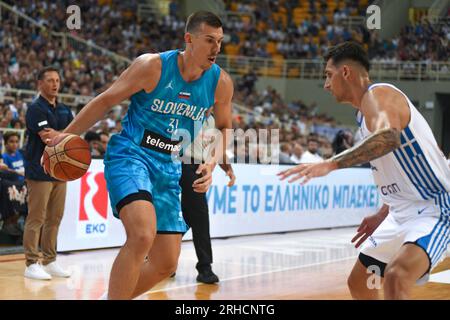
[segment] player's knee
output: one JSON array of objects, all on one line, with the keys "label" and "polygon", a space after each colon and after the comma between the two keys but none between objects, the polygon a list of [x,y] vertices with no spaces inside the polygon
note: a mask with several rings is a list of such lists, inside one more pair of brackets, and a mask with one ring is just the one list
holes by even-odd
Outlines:
[{"label": "player's knee", "polygon": [[388,286],[393,287],[397,287],[403,283],[403,282],[408,281],[408,271],[400,265],[396,264],[387,267],[385,271],[384,277],[385,285]]},{"label": "player's knee", "polygon": [[142,231],[138,231],[128,236],[127,243],[135,250],[141,252],[141,251],[146,254],[150,249],[153,243],[154,238],[155,236],[151,231],[143,230]]}]

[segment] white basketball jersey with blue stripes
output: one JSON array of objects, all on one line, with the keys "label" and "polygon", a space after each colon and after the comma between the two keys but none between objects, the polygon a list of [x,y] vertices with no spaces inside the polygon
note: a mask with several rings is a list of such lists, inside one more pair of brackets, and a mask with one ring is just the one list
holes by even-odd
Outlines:
[{"label": "white basketball jersey with blue stripes", "polygon": [[[384,203],[390,206],[390,212],[400,218],[410,215],[417,215],[418,211],[411,208],[425,208],[429,206],[439,206],[441,214],[448,214],[450,210],[450,171],[445,156],[438,146],[431,129],[426,121],[403,92],[391,84],[383,83],[378,83],[370,86],[368,91],[377,86],[388,86],[404,95],[410,109],[410,121],[408,125],[401,133],[401,146],[392,152],[370,162],[374,178]],[[361,135],[365,137],[371,134],[366,125],[364,117],[359,113],[358,118],[360,125]]]}]

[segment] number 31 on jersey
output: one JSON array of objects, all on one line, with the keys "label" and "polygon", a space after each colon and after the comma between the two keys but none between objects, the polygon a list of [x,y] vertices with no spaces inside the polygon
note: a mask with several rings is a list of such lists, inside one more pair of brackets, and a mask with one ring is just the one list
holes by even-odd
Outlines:
[{"label": "number 31 on jersey", "polygon": [[167,131],[167,132],[172,134],[178,127],[179,120],[175,118],[170,118],[170,121],[169,126],[166,131]]}]

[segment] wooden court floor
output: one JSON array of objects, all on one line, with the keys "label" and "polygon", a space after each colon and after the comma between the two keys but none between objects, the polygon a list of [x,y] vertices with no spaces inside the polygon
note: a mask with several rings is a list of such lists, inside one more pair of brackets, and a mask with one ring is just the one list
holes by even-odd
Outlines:
[{"label": "wooden court floor", "polygon": [[[355,228],[338,229],[309,231],[281,234],[262,235],[213,240],[214,263],[213,268],[221,280],[218,285],[208,285],[197,283],[195,266],[196,260],[195,252],[191,241],[183,242],[182,251],[176,277],[164,281],[137,299],[181,299],[185,300],[200,299],[236,299],[253,300],[276,299],[351,299],[346,284],[346,280],[358,254],[350,242]],[[98,299],[107,287],[110,269],[118,250],[118,248],[59,254],[58,259],[59,263],[72,271],[72,277],[68,279],[54,279],[50,281],[41,281],[25,279],[23,273],[25,268],[23,255],[0,256],[0,299],[69,299]],[[446,258],[434,271],[429,283],[414,288],[411,299],[450,299],[450,258]]]}]

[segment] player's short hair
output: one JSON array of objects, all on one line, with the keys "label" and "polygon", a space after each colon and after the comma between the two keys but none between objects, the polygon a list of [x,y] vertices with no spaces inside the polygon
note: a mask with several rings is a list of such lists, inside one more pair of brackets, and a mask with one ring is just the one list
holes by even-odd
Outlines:
[{"label": "player's short hair", "polygon": [[59,71],[56,67],[50,66],[46,66],[48,67],[45,67],[40,70],[39,71],[37,75],[37,80],[43,80],[45,75],[45,73],[50,72],[54,72],[58,73],[58,75],[60,78]]},{"label": "player's short hair", "polygon": [[15,136],[20,139],[20,137],[18,133],[16,132],[8,131],[3,134],[3,139],[5,144],[7,144],[9,140],[11,137]]},{"label": "player's short hair", "polygon": [[222,27],[222,22],[220,18],[215,14],[211,12],[207,11],[198,11],[196,12],[191,14],[187,19],[186,25],[185,28],[185,32],[187,32],[191,33],[196,32],[202,23],[204,23],[209,26],[216,28],[218,28]]},{"label": "player's short hair", "polygon": [[350,60],[360,63],[368,72],[370,69],[370,64],[368,56],[363,47],[359,44],[353,41],[348,41],[339,44],[330,48],[329,48],[328,52],[324,55],[324,59],[326,63],[331,58],[333,62],[336,65],[345,60]]}]

